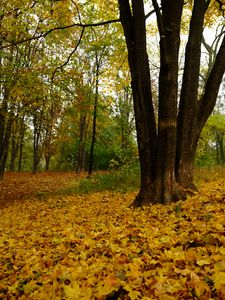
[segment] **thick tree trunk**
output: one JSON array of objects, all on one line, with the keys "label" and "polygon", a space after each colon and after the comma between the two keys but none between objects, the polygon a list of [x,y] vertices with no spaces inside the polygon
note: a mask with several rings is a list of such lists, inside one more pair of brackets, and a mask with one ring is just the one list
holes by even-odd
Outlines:
[{"label": "thick tree trunk", "polygon": [[194,177],[194,163],[198,140],[202,129],[203,128],[215,105],[219,89],[225,70],[225,35],[217,55],[214,61],[214,65],[210,67],[210,73],[205,86],[204,94],[200,100],[198,98],[198,90],[201,48],[202,34],[204,21],[204,17],[209,1],[205,2],[205,0],[195,0],[190,26],[189,38],[186,50],[185,65],[178,118],[177,143],[176,172],[176,178],[179,184],[180,184],[186,188],[195,189],[193,181]]},{"label": "thick tree trunk", "polygon": [[180,41],[180,26],[183,3],[182,1],[173,0],[167,1],[161,1],[162,5],[162,15],[161,15],[156,1],[153,1],[156,12],[157,12],[158,26],[160,33],[160,61],[161,63],[159,79],[159,102],[158,125],[158,139],[157,148],[156,171],[156,185],[160,201],[167,203],[177,199],[180,195],[175,179],[175,166],[176,144],[176,132],[177,106],[178,80],[178,56]]},{"label": "thick tree trunk", "polygon": [[193,8],[185,59],[185,64],[178,117],[177,112],[178,53],[180,41],[179,37],[181,18],[184,1],[170,0],[162,0],[160,9],[157,0],[152,0],[156,12],[160,37],[160,63],[158,133],[156,129],[150,82],[150,73],[146,48],[146,32],[143,0],[118,0],[120,12],[120,17],[126,40],[128,51],[128,58],[131,74],[131,78],[138,146],[141,170],[141,189],[133,204],[137,206],[152,203],[165,203],[184,198],[187,192],[187,188],[193,189],[193,169],[197,143],[202,129],[215,104],[216,98],[225,68],[224,40],[222,43],[205,87],[205,94],[200,102],[198,98],[198,91],[202,33],[205,13],[210,1],[200,0],[195,0]]},{"label": "thick tree trunk", "polygon": [[157,137],[154,110],[152,100],[152,96],[150,80],[150,72],[147,53],[146,50],[146,36],[145,21],[143,1],[141,0],[132,1],[133,15],[128,0],[118,0],[119,4],[121,20],[125,35],[128,51],[128,58],[131,74],[131,83],[132,87],[134,108],[136,128],[141,172],[141,188],[139,193],[135,200],[134,205],[140,206],[139,205],[155,202],[155,197],[153,181],[155,174],[156,146],[156,141]]},{"label": "thick tree trunk", "polygon": [[183,77],[183,83],[181,93],[178,118],[177,134],[176,165],[176,176],[177,182],[186,188],[194,188],[194,182],[193,184],[194,174],[193,175],[194,168],[194,162],[198,138],[200,133],[198,129],[197,117],[199,108],[198,97],[199,75],[200,67],[201,47],[204,19],[204,15],[207,7],[205,0],[195,0],[190,25],[188,42],[186,48],[185,61],[185,65]]},{"label": "thick tree trunk", "polygon": [[143,1],[132,1],[132,15],[128,1],[120,1],[119,2],[120,7],[121,19],[127,43],[129,64],[131,72],[135,117],[138,143],[141,172],[141,189],[133,204],[135,206],[139,206],[150,203],[169,202],[177,199],[181,194],[178,189],[175,179],[175,173],[174,169],[175,165],[176,127],[177,101],[178,52],[179,48],[179,36],[180,24],[183,2],[172,1],[173,9],[169,6],[171,2],[162,1],[163,16],[161,14],[157,2],[154,3],[155,9],[158,10],[157,17],[160,30],[161,39],[160,43],[161,55],[161,63],[159,94],[159,128],[157,137],[150,81],[150,72],[146,50],[145,21]]}]

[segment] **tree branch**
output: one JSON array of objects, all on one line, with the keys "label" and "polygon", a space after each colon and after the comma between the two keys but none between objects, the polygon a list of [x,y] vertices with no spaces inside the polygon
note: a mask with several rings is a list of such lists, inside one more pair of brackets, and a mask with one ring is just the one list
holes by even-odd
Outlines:
[{"label": "tree branch", "polygon": [[58,70],[63,68],[63,67],[69,63],[70,59],[72,56],[76,51],[79,45],[80,44],[84,33],[85,27],[83,27],[81,32],[80,37],[75,47],[71,53],[69,55],[64,63],[60,66],[56,67],[56,68],[53,73],[52,75],[51,82],[53,83],[55,75]]},{"label": "tree branch", "polygon": [[162,17],[160,10],[160,8],[158,4],[157,0],[152,0],[153,6],[154,6],[154,10],[156,13],[158,26],[160,37],[163,37],[161,38],[165,37],[163,24]]},{"label": "tree branch", "polygon": [[155,14],[155,9],[154,9],[145,15],[145,19],[149,18],[154,12]]},{"label": "tree branch", "polygon": [[225,34],[219,50],[216,57],[215,61],[208,78],[205,87],[205,92],[200,102],[200,107],[198,116],[199,122],[199,128],[202,128],[213,109],[215,105],[221,82],[224,75],[225,67]]},{"label": "tree branch", "polygon": [[33,36],[29,38],[15,42],[11,43],[10,44],[1,46],[0,49],[8,48],[9,47],[20,44],[26,42],[39,39],[40,38],[42,38],[55,31],[60,30],[66,29],[74,27],[80,27],[84,28],[89,27],[95,27],[109,24],[113,23],[117,23],[120,22],[120,19],[113,19],[115,20],[101,21],[103,22],[85,24],[79,23],[75,23],[68,25],[56,27],[52,28],[45,32],[40,34],[37,36]]}]

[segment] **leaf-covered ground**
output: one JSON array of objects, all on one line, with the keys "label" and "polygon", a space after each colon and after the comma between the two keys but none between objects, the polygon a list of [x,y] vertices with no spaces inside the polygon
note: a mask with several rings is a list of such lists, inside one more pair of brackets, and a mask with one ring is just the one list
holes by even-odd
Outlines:
[{"label": "leaf-covered ground", "polygon": [[164,206],[156,205],[142,209],[128,208],[136,193],[123,194],[114,192],[104,192],[81,196],[70,196],[16,201],[10,205],[2,207],[0,221],[0,299],[64,300],[97,299],[101,300],[108,299],[158,299],[162,300],[179,299],[225,299],[225,182],[221,180],[203,185],[200,193],[184,202]]},{"label": "leaf-covered ground", "polygon": [[80,178],[85,176],[85,174],[79,175],[79,176],[73,172],[55,173],[57,172],[47,172],[34,174],[28,173],[30,172],[24,173],[18,173],[14,172],[10,173],[6,173],[3,181],[0,181],[0,206],[7,205],[15,201],[31,197],[37,194],[37,193],[41,194],[48,193],[59,190],[61,188],[65,188],[74,185],[74,181],[79,177]]}]

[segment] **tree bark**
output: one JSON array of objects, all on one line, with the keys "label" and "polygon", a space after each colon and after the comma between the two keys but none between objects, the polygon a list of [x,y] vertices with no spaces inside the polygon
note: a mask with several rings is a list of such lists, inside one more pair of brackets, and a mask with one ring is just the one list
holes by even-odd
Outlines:
[{"label": "tree bark", "polygon": [[89,176],[91,175],[93,170],[94,154],[94,149],[96,138],[96,132],[97,114],[98,105],[99,91],[99,75],[100,63],[97,53],[96,55],[96,73],[95,90],[94,103],[93,118],[92,137],[90,152],[90,157],[88,174]]},{"label": "tree bark", "polygon": [[198,140],[200,133],[198,129],[198,123],[197,119],[199,107],[198,98],[199,74],[200,68],[201,46],[204,21],[204,16],[207,8],[205,0],[195,0],[190,25],[188,42],[186,48],[184,73],[183,74],[183,82],[181,92],[179,110],[178,118],[177,135],[176,160],[176,176],[177,182],[186,188],[194,188],[193,178],[194,180],[194,163]]},{"label": "tree bark", "polygon": [[152,100],[152,94],[150,80],[150,72],[148,58],[146,50],[146,33],[144,9],[143,1],[141,0],[132,1],[132,12],[128,0],[119,0],[120,16],[126,40],[128,51],[128,60],[131,73],[131,83],[133,95],[133,100],[137,138],[141,172],[141,187],[133,205],[139,206],[145,203],[155,202],[154,193],[154,187],[152,184],[155,174],[156,146],[156,141],[157,137],[154,110]]},{"label": "tree bark", "polygon": [[140,190],[132,205],[139,206],[152,203],[166,203],[176,200],[185,198],[189,188],[194,190],[193,177],[194,161],[198,141],[201,131],[215,104],[219,88],[225,68],[225,48],[223,40],[206,84],[204,95],[200,101],[198,92],[202,35],[205,13],[210,1],[200,0],[195,0],[191,18],[188,42],[186,48],[184,73],[178,115],[177,111],[178,87],[178,54],[180,42],[180,25],[184,1],[168,0],[161,0],[161,10],[156,0],[152,0],[157,17],[158,27],[160,35],[160,60],[159,93],[158,132],[156,128],[150,81],[150,72],[146,50],[146,32],[143,0],[118,0],[121,20],[128,50],[128,60],[130,69],[136,127],[141,173],[141,185]]},{"label": "tree bark", "polygon": [[34,130],[33,133],[33,164],[32,173],[35,174],[38,172],[38,168],[40,157],[40,148],[41,130],[42,114],[41,112],[41,116],[40,120],[37,116],[34,116],[33,121]]},{"label": "tree bark", "polygon": [[18,172],[21,172],[22,163],[23,151],[24,140],[25,132],[26,128],[24,120],[25,119],[25,115],[23,115],[21,119],[20,131],[19,138],[19,153],[18,168]]},{"label": "tree bark", "polygon": [[13,136],[12,138],[11,145],[11,153],[10,162],[9,171],[14,172],[15,170],[15,163],[17,156],[18,148],[18,144],[15,139],[17,137]]},{"label": "tree bark", "polygon": [[160,201],[164,203],[170,202],[178,198],[180,195],[175,179],[175,161],[176,149],[177,105],[178,83],[178,55],[180,43],[180,31],[181,17],[183,5],[183,1],[172,0],[170,1],[166,0],[161,2],[162,6],[162,16],[160,13],[156,1],[153,1],[155,9],[157,12],[158,26],[160,34],[160,60],[159,91],[159,102],[158,125],[157,160],[156,158],[156,185]]},{"label": "tree bark", "polygon": [[171,11],[171,1],[162,1],[162,6],[163,14],[161,15],[157,2],[153,1],[157,15],[157,19],[161,37],[160,42],[161,66],[159,84],[159,127],[157,136],[150,81],[150,72],[146,50],[146,33],[143,1],[132,1],[132,13],[129,5],[129,1],[123,1],[119,1],[121,18],[128,49],[128,59],[131,72],[133,97],[139,154],[141,170],[141,189],[133,204],[135,206],[140,206],[145,204],[172,201],[178,198],[181,194],[176,184],[174,168],[175,164],[176,126],[177,102],[177,87],[178,65],[179,37],[181,17],[183,2],[172,1],[173,8]]},{"label": "tree bark", "polygon": [[79,126],[79,139],[78,143],[77,160],[76,173],[79,173],[84,170],[85,162],[85,151],[86,133],[87,125],[86,118],[87,120],[86,112],[81,112]]},{"label": "tree bark", "polygon": [[0,180],[3,180],[4,176],[5,168],[8,156],[9,146],[11,134],[11,130],[14,116],[14,112],[13,114],[14,108],[12,104],[10,112],[8,110],[8,92],[6,89],[3,95],[4,98],[0,110]]}]

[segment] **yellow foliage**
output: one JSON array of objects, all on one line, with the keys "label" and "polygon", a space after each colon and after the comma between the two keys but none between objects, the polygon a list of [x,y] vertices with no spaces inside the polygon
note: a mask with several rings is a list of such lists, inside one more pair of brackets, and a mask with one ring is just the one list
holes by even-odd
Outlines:
[{"label": "yellow foliage", "polygon": [[224,299],[225,281],[225,241],[224,236],[225,220],[224,216],[225,202],[224,198],[223,181],[216,181],[202,186],[200,193],[184,202],[162,206],[156,205],[139,209],[133,209],[128,207],[136,193],[123,194],[112,192],[103,192],[80,196],[68,196],[45,199],[38,199],[32,198],[25,200],[15,199],[15,203],[2,207],[0,223],[0,299],[91,299],[129,299],[133,300],[140,299]]}]

